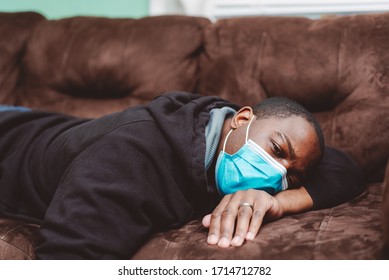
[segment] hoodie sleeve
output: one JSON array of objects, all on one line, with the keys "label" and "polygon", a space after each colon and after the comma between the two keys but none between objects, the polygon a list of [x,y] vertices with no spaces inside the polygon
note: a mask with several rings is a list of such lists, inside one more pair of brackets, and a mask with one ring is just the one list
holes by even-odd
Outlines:
[{"label": "hoodie sleeve", "polygon": [[310,173],[305,182],[304,185],[312,199],[314,204],[314,209],[318,209],[329,208],[351,200],[361,194],[365,189],[365,180],[362,171],[350,157],[346,153],[334,148],[326,147],[323,159]]}]

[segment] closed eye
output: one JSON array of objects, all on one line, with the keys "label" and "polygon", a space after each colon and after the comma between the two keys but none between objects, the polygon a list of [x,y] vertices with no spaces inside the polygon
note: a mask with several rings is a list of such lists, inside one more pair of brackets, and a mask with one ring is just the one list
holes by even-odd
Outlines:
[{"label": "closed eye", "polygon": [[272,148],[274,155],[278,157],[279,158],[284,158],[285,156],[285,152],[283,150],[276,142],[272,140],[271,143],[272,141]]}]

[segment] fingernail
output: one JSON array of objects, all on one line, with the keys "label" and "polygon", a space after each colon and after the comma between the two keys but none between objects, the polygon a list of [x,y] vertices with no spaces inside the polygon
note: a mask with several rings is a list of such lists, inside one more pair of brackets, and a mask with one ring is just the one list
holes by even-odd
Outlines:
[{"label": "fingernail", "polygon": [[253,240],[255,237],[253,233],[252,232],[248,232],[246,236],[246,239],[249,240]]},{"label": "fingernail", "polygon": [[219,248],[220,247],[224,247],[223,248],[231,246],[230,245],[230,241],[226,238],[224,237],[220,239],[218,243]]},{"label": "fingernail", "polygon": [[213,235],[209,235],[207,239],[208,244],[213,244],[213,245],[217,244],[218,240],[218,239],[215,235],[211,234]]},{"label": "fingernail", "polygon": [[238,236],[237,236],[233,238],[231,242],[232,245],[236,246],[240,246],[242,242],[242,239]]}]

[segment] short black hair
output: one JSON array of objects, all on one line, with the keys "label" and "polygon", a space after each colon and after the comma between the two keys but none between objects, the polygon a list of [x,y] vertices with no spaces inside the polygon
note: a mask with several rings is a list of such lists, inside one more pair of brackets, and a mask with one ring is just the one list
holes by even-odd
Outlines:
[{"label": "short black hair", "polygon": [[272,118],[270,117],[279,118],[285,118],[293,116],[297,116],[302,118],[309,122],[313,127],[316,133],[321,154],[322,157],[324,153],[325,145],[324,136],[321,128],[319,123],[311,113],[304,107],[302,105],[291,99],[283,97],[270,97],[253,107],[253,111],[257,118],[261,119]]}]

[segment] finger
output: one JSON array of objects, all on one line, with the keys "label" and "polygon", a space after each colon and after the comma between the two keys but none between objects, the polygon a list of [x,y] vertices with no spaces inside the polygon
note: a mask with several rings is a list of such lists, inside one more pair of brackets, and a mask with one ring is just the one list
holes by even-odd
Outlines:
[{"label": "finger", "polygon": [[241,205],[238,210],[237,220],[236,225],[235,233],[234,237],[231,242],[231,245],[236,246],[241,246],[243,243],[247,235],[250,222],[253,212],[253,210],[251,206],[247,205]]},{"label": "finger", "polygon": [[239,205],[241,202],[241,195],[239,192],[234,194],[231,198],[231,199],[227,205],[224,209],[221,216],[220,223],[220,239],[218,243],[218,246],[224,248],[229,247],[231,243],[231,241],[235,228],[236,219],[238,211]]},{"label": "finger", "polygon": [[263,222],[264,214],[266,211],[265,207],[261,206],[258,206],[258,204],[254,204],[254,208],[251,219],[249,228],[245,238],[247,239],[245,240],[252,240],[256,237]]},{"label": "finger", "polygon": [[210,217],[209,228],[208,236],[207,239],[207,243],[213,245],[214,245],[218,244],[220,237],[220,226],[222,213],[224,209],[228,204],[231,197],[232,196],[228,195],[223,197],[223,198],[217,207],[215,208]]}]

